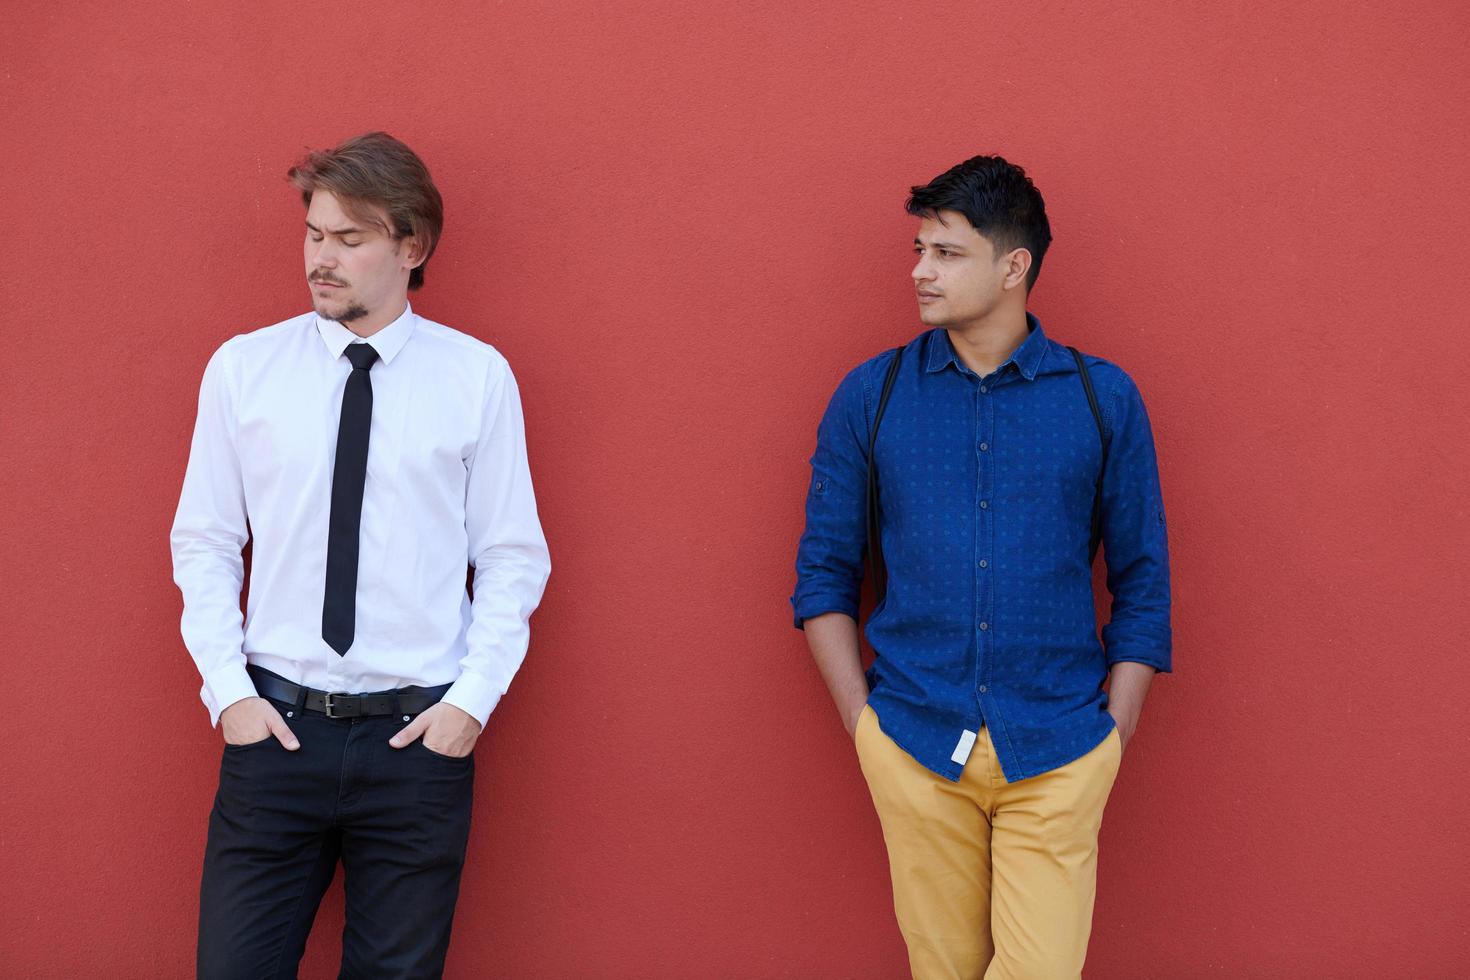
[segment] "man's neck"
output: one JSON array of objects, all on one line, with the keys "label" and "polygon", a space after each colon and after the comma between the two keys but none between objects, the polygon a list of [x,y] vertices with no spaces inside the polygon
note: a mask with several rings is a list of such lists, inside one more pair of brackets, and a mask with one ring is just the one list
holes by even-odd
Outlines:
[{"label": "man's neck", "polygon": [[400,318],[407,309],[407,301],[406,297],[394,303],[386,303],[381,310],[390,312],[374,311],[365,316],[343,324],[347,329],[360,338],[369,338]]},{"label": "man's neck", "polygon": [[1021,308],[1014,310],[997,310],[983,320],[960,327],[946,328],[956,354],[967,367],[981,377],[986,377],[1000,367],[1026,340],[1029,330],[1025,309]]}]

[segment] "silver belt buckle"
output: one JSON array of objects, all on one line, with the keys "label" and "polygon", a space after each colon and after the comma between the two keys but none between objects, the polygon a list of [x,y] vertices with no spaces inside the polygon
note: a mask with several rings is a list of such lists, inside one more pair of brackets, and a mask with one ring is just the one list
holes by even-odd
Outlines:
[{"label": "silver belt buckle", "polygon": [[339,717],[334,712],[334,707],[333,700],[336,695],[327,692],[324,697],[324,713],[329,718],[335,718]]}]

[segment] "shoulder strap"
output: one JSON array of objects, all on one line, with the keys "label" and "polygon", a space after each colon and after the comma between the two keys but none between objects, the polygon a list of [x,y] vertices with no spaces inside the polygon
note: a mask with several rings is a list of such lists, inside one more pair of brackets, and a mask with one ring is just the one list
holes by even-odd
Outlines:
[{"label": "shoulder strap", "polygon": [[[901,361],[902,347],[894,349],[894,357],[887,370],[869,436],[867,460],[866,514],[868,567],[873,575],[876,598],[881,602],[886,590],[886,573],[881,550],[877,476],[875,458],[876,441]],[[1096,395],[1083,355],[1074,347],[1068,346],[1077,365],[1084,390],[1098,431],[1102,449],[1102,459],[1096,484],[1092,516],[1089,557],[1095,559],[1101,540],[1101,505],[1103,489],[1103,476],[1107,461],[1109,442]]]},{"label": "shoulder strap", "polygon": [[1089,560],[1094,560],[1101,541],[1101,507],[1103,491],[1103,474],[1106,468],[1108,452],[1108,440],[1097,399],[1083,355],[1075,347],[1067,346],[1076,362],[1089,405],[1097,427],[1102,447],[1102,462],[1099,468],[1092,515]]},{"label": "shoulder strap", "polygon": [[886,591],[886,572],[881,551],[877,478],[875,459],[876,438],[897,376],[903,348],[894,349],[894,357],[887,370],[871,429],[868,443],[866,500],[867,522],[867,549],[868,567],[874,579],[874,589],[877,599],[880,603]]}]

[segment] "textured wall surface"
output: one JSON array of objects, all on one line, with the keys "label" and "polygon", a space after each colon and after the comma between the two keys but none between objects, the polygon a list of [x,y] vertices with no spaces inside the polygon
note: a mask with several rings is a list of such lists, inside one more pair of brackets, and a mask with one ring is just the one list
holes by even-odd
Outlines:
[{"label": "textured wall surface", "polygon": [[[1464,4],[1272,3],[647,2],[115,4],[9,0],[0,45],[6,255],[0,280],[0,645],[7,671],[0,840],[0,975],[177,978],[191,971],[199,866],[220,751],[179,636],[167,543],[205,359],[226,337],[305,311],[299,204],[283,173],[303,149],[384,127],[422,152],[447,198],[447,230],[416,308],[498,345],[518,372],[554,571],[527,662],[481,742],[477,808],[449,975],[518,978],[893,978],[904,971],[878,826],[851,751],[786,606],[816,421],[849,366],[916,333],[905,190],[977,151],[1001,152],[1028,167],[1047,197],[1056,237],[1032,303],[1052,336],[1120,362],[1140,383],[1155,423],[1174,545],[1176,674],[1157,683],[1106,817],[1090,978],[1452,976],[1470,957],[1467,750],[1466,308],[1470,301]],[[336,887],[324,905],[302,975],[333,976],[343,906]]]}]

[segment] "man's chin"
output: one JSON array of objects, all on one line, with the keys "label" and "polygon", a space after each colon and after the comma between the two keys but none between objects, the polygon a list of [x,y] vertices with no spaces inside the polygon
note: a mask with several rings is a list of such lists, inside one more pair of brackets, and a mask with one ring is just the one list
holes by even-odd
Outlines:
[{"label": "man's chin", "polygon": [[318,301],[314,303],[314,309],[317,315],[324,319],[346,324],[365,315],[367,311],[361,307],[350,304],[328,304]]}]

